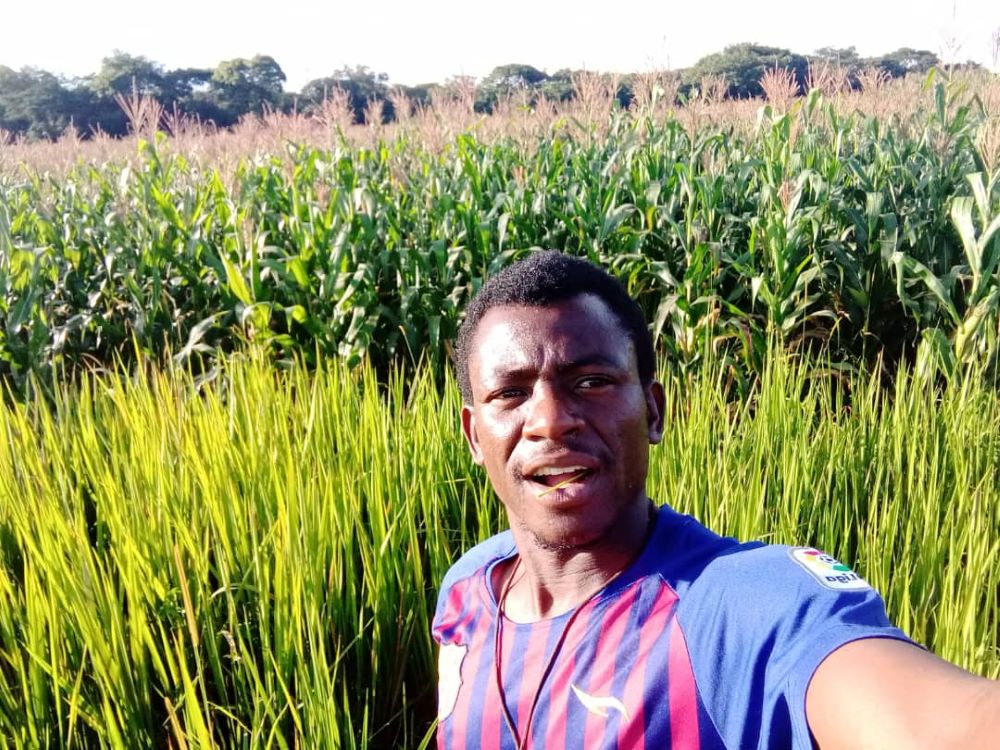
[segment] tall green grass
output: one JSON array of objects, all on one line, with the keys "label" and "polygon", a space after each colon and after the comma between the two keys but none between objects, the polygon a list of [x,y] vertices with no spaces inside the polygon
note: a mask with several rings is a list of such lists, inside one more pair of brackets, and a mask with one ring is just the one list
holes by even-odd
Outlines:
[{"label": "tall green grass", "polygon": [[[14,404],[0,412],[0,747],[415,748],[426,734],[434,711],[434,652],[429,633],[436,584],[461,551],[504,525],[500,507],[460,441],[456,388],[440,393],[427,369],[379,383],[369,367],[350,370],[341,362],[277,371],[263,357],[247,356],[225,364],[215,380],[198,382],[183,373],[140,368],[128,377],[88,376],[75,386],[60,386],[55,403]],[[892,617],[917,640],[976,673],[1000,677],[1000,475],[1000,406],[993,384],[957,379],[941,390],[903,374],[889,394],[874,382],[773,359],[747,403],[724,399],[721,368],[685,382],[669,380],[666,436],[654,453],[649,493],[730,535],[818,545],[851,562],[884,593]]]}]

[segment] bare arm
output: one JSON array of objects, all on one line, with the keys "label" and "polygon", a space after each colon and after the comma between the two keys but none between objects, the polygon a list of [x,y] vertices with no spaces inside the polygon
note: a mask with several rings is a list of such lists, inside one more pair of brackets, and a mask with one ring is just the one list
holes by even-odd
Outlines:
[{"label": "bare arm", "polygon": [[850,643],[834,651],[817,669],[807,691],[806,704],[807,720],[819,750],[944,750],[1000,748],[1000,683],[975,676],[908,643],[887,639],[865,639]]}]

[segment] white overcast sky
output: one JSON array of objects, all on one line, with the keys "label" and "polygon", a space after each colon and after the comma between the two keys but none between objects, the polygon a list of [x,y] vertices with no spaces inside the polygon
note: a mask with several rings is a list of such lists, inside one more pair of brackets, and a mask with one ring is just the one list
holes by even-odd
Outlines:
[{"label": "white overcast sky", "polygon": [[346,65],[366,65],[403,85],[437,81],[461,74],[482,77],[498,64],[526,63],[551,73],[563,67],[622,72],[689,66],[702,56],[742,41],[782,47],[804,54],[824,46],[855,46],[861,55],[879,55],[905,46],[930,50],[945,58],[973,59],[996,70],[991,37],[1000,27],[1000,0],[834,0],[822,3],[799,0],[609,0],[495,0],[478,3],[467,0],[365,0],[313,2],[302,0],[171,0],[165,2],[125,0],[0,0],[0,65],[37,67],[68,77],[96,72],[102,58],[116,49],[149,58],[168,67],[213,67],[222,60],[269,53],[289,77],[285,87],[296,92],[309,80],[327,75]]}]

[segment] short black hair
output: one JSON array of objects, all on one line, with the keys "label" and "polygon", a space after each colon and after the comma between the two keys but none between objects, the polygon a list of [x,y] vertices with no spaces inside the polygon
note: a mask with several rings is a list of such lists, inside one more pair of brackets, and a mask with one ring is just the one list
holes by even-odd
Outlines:
[{"label": "short black hair", "polygon": [[464,403],[473,404],[468,363],[472,344],[479,322],[490,309],[500,306],[524,306],[547,307],[583,294],[592,294],[604,302],[616,318],[633,344],[639,378],[645,385],[654,378],[655,364],[652,338],[641,309],[618,280],[599,267],[585,260],[552,250],[537,252],[503,269],[486,282],[467,306],[465,318],[459,329],[455,350],[455,361],[458,383]]}]

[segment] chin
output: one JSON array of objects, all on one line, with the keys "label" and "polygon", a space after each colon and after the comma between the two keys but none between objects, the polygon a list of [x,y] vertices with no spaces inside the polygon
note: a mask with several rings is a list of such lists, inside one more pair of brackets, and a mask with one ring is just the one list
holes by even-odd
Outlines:
[{"label": "chin", "polygon": [[584,551],[599,544],[601,540],[607,536],[607,529],[602,530],[588,529],[566,529],[561,533],[544,536],[533,531],[528,530],[538,547],[553,552],[563,552]]}]

